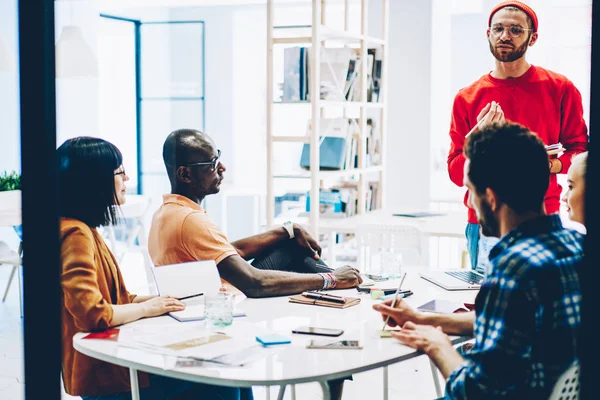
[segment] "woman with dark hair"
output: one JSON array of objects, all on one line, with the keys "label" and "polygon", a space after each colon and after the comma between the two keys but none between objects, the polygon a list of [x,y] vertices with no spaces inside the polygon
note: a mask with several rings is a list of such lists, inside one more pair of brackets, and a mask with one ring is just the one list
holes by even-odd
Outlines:
[{"label": "woman with dark hair", "polygon": [[[158,316],[173,311],[181,311],[186,305],[173,297],[137,296],[127,291],[117,262],[97,230],[98,226],[116,223],[118,207],[126,201],[126,182],[128,178],[122,165],[122,155],[114,145],[101,139],[89,137],[79,137],[65,141],[57,150],[59,182],[61,264],[62,308],[62,371],[66,392],[84,399],[115,400],[131,399],[129,371],[125,368],[88,357],[76,351],[71,344],[74,333],[100,331],[146,317]],[[252,399],[251,389],[231,388],[197,384],[165,377],[140,373],[138,377],[140,382],[142,400],[206,398],[215,399],[240,399],[240,393],[247,399]]]}]

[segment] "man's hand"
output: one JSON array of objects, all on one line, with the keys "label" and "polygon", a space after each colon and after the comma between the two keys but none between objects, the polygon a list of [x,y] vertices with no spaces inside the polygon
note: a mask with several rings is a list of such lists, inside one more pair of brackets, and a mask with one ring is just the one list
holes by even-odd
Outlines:
[{"label": "man's hand", "polygon": [[315,259],[319,259],[321,255],[322,250],[318,243],[310,235],[304,228],[299,225],[295,224],[293,225],[294,233],[294,237],[298,245],[306,249]]},{"label": "man's hand", "polygon": [[355,287],[359,285],[363,280],[360,275],[358,270],[349,266],[344,266],[334,270],[333,274],[336,280],[336,288],[340,289],[347,288]]},{"label": "man's hand", "polygon": [[452,343],[446,334],[442,331],[441,327],[436,327],[425,325],[418,325],[412,322],[406,322],[400,331],[392,331],[392,335],[397,338],[402,342],[407,345],[418,350],[422,351],[428,355],[432,356],[439,352],[447,350],[448,348],[452,349]]},{"label": "man's hand", "polygon": [[477,117],[478,130],[483,128],[493,123],[500,122],[505,122],[504,114],[503,111],[498,103],[493,101],[487,104],[481,111]]},{"label": "man's hand", "polygon": [[441,327],[435,327],[427,325],[420,325],[410,322],[406,322],[400,331],[392,331],[392,335],[408,346],[423,352],[428,355],[446,379],[450,376],[452,372],[465,363],[465,361],[459,353],[454,349],[450,340],[447,335],[443,333]]},{"label": "man's hand", "polygon": [[402,299],[397,299],[395,306],[392,309],[391,305],[393,298],[381,303],[373,305],[373,309],[381,313],[383,321],[385,321],[389,315],[388,325],[392,327],[398,326],[402,326],[407,322],[419,322],[420,313],[411,307],[407,302]]}]

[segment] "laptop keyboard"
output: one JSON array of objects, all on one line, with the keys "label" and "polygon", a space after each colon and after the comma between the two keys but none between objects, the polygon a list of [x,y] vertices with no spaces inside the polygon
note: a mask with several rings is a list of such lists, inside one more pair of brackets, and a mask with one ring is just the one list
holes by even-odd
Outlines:
[{"label": "laptop keyboard", "polygon": [[471,271],[448,271],[445,273],[465,282],[472,284],[481,284],[483,280],[482,276]]}]

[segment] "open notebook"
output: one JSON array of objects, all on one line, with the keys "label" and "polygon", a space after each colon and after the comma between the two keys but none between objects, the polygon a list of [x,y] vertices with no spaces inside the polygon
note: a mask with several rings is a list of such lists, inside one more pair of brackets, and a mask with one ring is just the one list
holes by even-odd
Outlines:
[{"label": "open notebook", "polygon": [[161,296],[167,295],[175,297],[186,303],[186,309],[182,311],[174,312],[168,314],[179,321],[192,321],[204,319],[204,294],[218,292],[221,285],[221,280],[214,260],[200,261],[154,267],[152,270],[158,293]]}]

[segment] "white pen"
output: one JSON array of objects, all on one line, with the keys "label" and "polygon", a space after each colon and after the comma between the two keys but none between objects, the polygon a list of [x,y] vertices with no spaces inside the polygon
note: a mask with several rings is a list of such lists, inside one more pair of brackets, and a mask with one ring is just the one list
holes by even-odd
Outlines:
[{"label": "white pen", "polygon": [[[401,279],[398,287],[393,300],[391,304],[391,308],[394,308],[398,297],[398,293],[400,292],[401,288],[402,285],[407,275],[407,273],[405,272]],[[388,323],[390,317],[389,314],[385,321],[381,331],[383,332],[384,331],[386,326]]]}]

